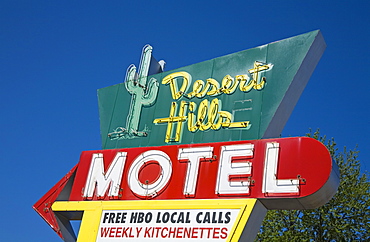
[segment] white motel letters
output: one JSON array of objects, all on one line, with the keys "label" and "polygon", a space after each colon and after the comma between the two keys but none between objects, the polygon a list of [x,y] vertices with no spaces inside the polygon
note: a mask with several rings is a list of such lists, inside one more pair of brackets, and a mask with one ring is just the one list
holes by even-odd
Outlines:
[{"label": "white motel letters", "polygon": [[[153,197],[157,196],[158,192],[164,189],[168,183],[172,174],[172,162],[169,156],[165,152],[158,150],[149,150],[136,157],[129,169],[127,182],[132,192],[141,197]],[[250,143],[245,144],[231,145],[221,146],[218,172],[215,190],[215,194],[223,195],[230,194],[249,194],[250,184],[251,179],[234,181],[229,177],[238,176],[251,177],[252,163],[247,160],[253,158],[254,150],[254,145]],[[83,194],[84,198],[92,198],[95,192],[98,197],[102,197],[106,194],[112,197],[117,197],[121,186],[122,177],[128,152],[118,152],[106,171],[104,171],[103,156],[102,152],[93,154]],[[275,142],[267,142],[266,146],[263,177],[262,193],[299,193],[299,179],[277,179],[277,173],[279,149],[279,143]],[[213,159],[213,147],[208,146],[206,147],[200,147],[180,148],[178,151],[178,162],[183,161],[187,161],[187,170],[184,185],[183,190],[183,194],[187,196],[195,194],[197,184],[199,165],[202,159]],[[143,184],[139,179],[139,172],[141,167],[150,161],[157,161],[161,169],[158,179],[151,184]],[[240,162],[231,162],[239,157],[243,157]]]}]

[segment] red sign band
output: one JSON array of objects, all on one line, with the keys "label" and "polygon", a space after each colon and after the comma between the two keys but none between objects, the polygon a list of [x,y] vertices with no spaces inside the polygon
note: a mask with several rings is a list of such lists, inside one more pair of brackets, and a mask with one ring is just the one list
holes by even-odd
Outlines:
[{"label": "red sign band", "polygon": [[[258,198],[269,209],[292,209],[292,203],[294,209],[305,209],[317,207],[323,204],[332,197],[337,188],[331,185],[338,182],[338,175],[333,169],[333,164],[329,153],[325,146],[318,141],[307,137],[289,138],[226,142],[202,144],[120,149],[82,152],[69,200],[73,201],[94,200],[108,200],[183,199],[190,198],[194,199],[241,198]],[[315,199],[323,196],[328,198],[324,200]],[[293,200],[286,204],[286,199]]]}]

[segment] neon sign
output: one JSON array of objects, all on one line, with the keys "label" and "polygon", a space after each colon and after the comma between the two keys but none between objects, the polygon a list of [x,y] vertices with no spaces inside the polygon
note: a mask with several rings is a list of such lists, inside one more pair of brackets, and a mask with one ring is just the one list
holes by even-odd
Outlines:
[{"label": "neon sign", "polygon": [[[149,147],[94,151],[86,151],[82,153],[69,198],[70,201],[104,200],[195,199],[212,199],[229,197],[240,198],[255,198],[267,200],[273,198],[275,202],[274,207],[279,206],[283,209],[288,209],[295,203],[296,209],[313,208],[312,200],[315,200],[315,193],[325,186],[331,176],[337,177],[333,170],[330,156],[324,145],[314,139],[303,137],[299,138],[287,138],[198,144],[190,146],[184,145],[156,147]],[[284,208],[284,199],[281,203],[275,198],[295,198]],[[321,170],[314,173],[311,167],[315,167],[315,163]],[[325,190],[328,197],[332,196],[333,191]],[[311,201],[309,205],[304,205],[307,199]]]},{"label": "neon sign", "polygon": [[[34,208],[66,242],[96,241],[101,242],[122,240],[129,241],[190,241],[206,239],[210,241],[253,241],[265,214],[268,209],[311,209],[325,204],[335,193],[339,183],[339,175],[324,144],[310,138],[278,138],[288,118],[325,48],[325,43],[319,30],[302,35],[163,73],[164,62],[157,62],[152,55],[152,46],[144,46],[139,70],[132,64],[128,69],[124,83],[98,90],[102,143],[102,150],[86,151],[82,152],[79,163],[35,204]],[[74,233],[69,220],[82,220],[78,238]]]},{"label": "neon sign", "polygon": [[[187,127],[190,132],[213,130],[218,130],[221,128],[242,128],[249,129],[251,126],[250,121],[245,121],[233,122],[234,117],[230,112],[221,110],[222,102],[217,97],[211,100],[205,99],[199,103],[197,115],[196,112],[197,104],[194,102],[181,101],[178,116],[175,116],[177,111],[177,103],[172,101],[169,117],[163,118],[158,118],[153,121],[154,124],[168,123],[165,139],[166,143],[181,141],[182,124],[187,121]],[[217,96],[223,94],[233,95],[239,85],[240,91],[247,93],[253,89],[262,90],[266,82],[266,78],[260,78],[259,72],[265,71],[271,69],[273,65],[269,64],[265,64],[255,61],[254,68],[247,71],[253,75],[252,79],[247,75],[238,75],[234,78],[227,74],[222,80],[221,85],[213,78],[208,78],[205,84],[203,80],[198,80],[194,82],[192,92],[186,93],[189,83],[192,83],[192,76],[186,72],[178,72],[170,74],[163,78],[162,83],[170,86],[171,94],[173,99],[177,100],[184,96],[187,100],[195,97],[201,99],[207,96]],[[174,138],[171,135],[176,124],[177,126]],[[178,79],[182,80],[181,88],[178,89]],[[188,114],[185,113],[188,108]]]},{"label": "neon sign", "polygon": [[103,149],[200,143],[259,139],[264,138],[279,137],[286,122],[325,48],[325,43],[319,30],[258,47],[169,71],[163,72],[150,72],[150,62],[153,58],[150,45],[144,48],[138,73],[136,67],[131,65],[128,69],[124,83],[104,88],[98,90],[102,145]]},{"label": "neon sign", "polygon": [[[227,204],[234,199],[241,201],[248,201],[252,199],[258,199],[264,209],[311,209],[322,205],[334,195],[339,183],[339,175],[332,163],[330,155],[325,146],[318,141],[307,137],[287,138],[195,144],[191,146],[187,145],[174,145],[170,146],[131,148],[108,150],[88,151],[82,152],[79,164],[47,194],[35,204],[35,209],[55,228],[59,227],[54,216],[50,211],[56,210],[51,206],[57,206],[57,211],[90,211],[89,204],[99,210],[93,210],[101,216],[113,216],[103,214],[107,213],[114,214],[111,210],[122,213],[126,211],[126,205],[119,209],[103,209],[113,201],[121,202],[130,201],[134,204],[140,201],[150,202],[159,201],[184,201],[175,209],[185,209],[184,204],[195,204],[197,200],[204,201],[207,205],[212,200]],[[165,212],[161,206],[154,212],[159,219],[156,225],[148,226],[152,228],[161,227],[158,223],[169,218],[159,216]],[[116,235],[118,226],[105,225],[96,219],[96,226],[114,228],[108,232]],[[145,219],[144,215],[148,213],[135,207],[135,211],[141,214],[135,219]],[[179,223],[181,228],[186,227],[186,217],[184,212],[183,222]],[[128,220],[119,228],[134,228],[133,224],[127,227]],[[200,215],[191,219],[193,221],[206,219]],[[198,228],[200,223],[196,223],[191,226]],[[173,214],[172,220],[180,219]],[[197,216],[195,212],[189,211],[193,216]],[[152,221],[153,217],[145,217]],[[231,228],[227,227],[228,235]],[[205,204],[203,208],[210,208]]]}]

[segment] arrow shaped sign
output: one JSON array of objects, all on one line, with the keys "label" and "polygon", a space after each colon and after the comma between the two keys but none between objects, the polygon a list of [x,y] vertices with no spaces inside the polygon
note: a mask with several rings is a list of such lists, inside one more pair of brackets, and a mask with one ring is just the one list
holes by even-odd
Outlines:
[{"label": "arrow shaped sign", "polygon": [[[144,46],[139,70],[132,64],[128,69],[125,82],[98,90],[102,145],[103,150],[82,152],[79,163],[33,206],[36,210],[64,241],[110,241],[109,237],[123,237],[141,239],[172,240],[175,236],[182,241],[210,238],[226,241],[252,240],[267,209],[310,209],[323,205],[334,195],[339,183],[339,178],[326,147],[317,141],[309,138],[293,138],[279,139],[280,134],[326,46],[320,31],[313,31],[305,34],[163,73],[164,61],[157,62],[152,55],[152,46]],[[78,239],[74,233],[69,220],[82,220]],[[153,219],[154,215],[158,219],[144,229],[148,232],[141,234],[143,227],[134,223],[145,219],[150,223]],[[158,225],[170,219],[172,224],[180,223],[169,227]],[[231,227],[231,217],[237,221]],[[123,219],[125,215],[130,216],[130,221]],[[190,202],[196,206],[184,206]],[[202,223],[214,223],[208,227]]]},{"label": "arrow shaped sign", "polygon": [[[228,227],[213,227],[220,231],[224,228],[223,238],[234,238],[226,241],[238,241],[241,231],[257,231],[259,226],[256,221],[262,221],[265,209],[311,209],[323,205],[334,195],[339,184],[339,176],[331,160],[329,152],[323,144],[314,139],[305,137],[219,142],[186,145],[179,145],[156,147],[144,147],[104,150],[86,151],[82,152],[79,163],[58,183],[34,205],[35,209],[65,241],[77,241],[69,221],[83,219],[79,234],[83,234],[80,241],[93,241],[91,236],[96,238],[99,229],[100,242],[105,240],[104,234],[115,229],[118,225],[136,229],[136,213],[147,214],[144,210],[159,208],[157,216],[170,211],[161,211],[176,203],[177,207],[172,209],[185,209],[184,204],[203,204],[196,209],[207,209],[207,205],[214,204],[213,209],[226,209],[234,199],[243,204],[251,199],[257,199],[261,209],[255,210],[259,216],[253,216],[253,221],[245,220],[237,230],[240,232],[238,236],[233,235],[230,217],[223,217],[226,213],[220,216],[219,221],[228,221]],[[129,215],[133,219],[125,221],[120,218],[113,219],[114,214],[106,216],[107,224],[99,222],[103,210],[120,210],[122,214],[127,210],[136,210]],[[185,211],[193,214],[191,227],[183,217],[179,224],[189,228],[203,226],[198,212]],[[244,227],[247,223],[256,225],[253,229]],[[253,239],[255,234],[247,232],[247,237]],[[235,221],[239,221],[235,216],[242,207],[238,207],[234,215]],[[210,214],[222,212],[217,210],[205,212]],[[152,228],[160,226],[155,223],[148,227]],[[136,238],[141,238],[138,231]],[[168,217],[160,218],[167,221]],[[248,207],[253,209],[253,204]]]}]

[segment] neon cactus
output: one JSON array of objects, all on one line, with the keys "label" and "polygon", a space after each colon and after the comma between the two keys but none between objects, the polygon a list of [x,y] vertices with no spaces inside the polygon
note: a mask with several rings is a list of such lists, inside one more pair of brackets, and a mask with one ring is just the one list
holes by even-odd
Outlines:
[{"label": "neon cactus", "polygon": [[147,78],[151,61],[153,48],[149,45],[145,45],[143,49],[142,55],[141,57],[139,74],[137,74],[135,65],[131,64],[128,68],[125,80],[125,86],[128,92],[132,95],[130,107],[126,122],[126,128],[118,127],[112,132],[107,135],[112,139],[116,139],[120,138],[127,139],[139,137],[147,136],[148,129],[145,127],[143,131],[138,131],[139,125],[139,121],[142,107],[149,106],[153,105],[155,103],[158,91],[159,85],[158,81],[154,78],[151,78],[147,86]]}]

